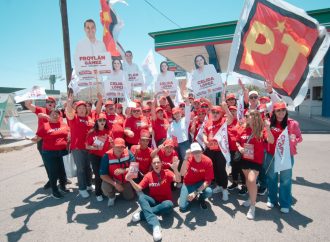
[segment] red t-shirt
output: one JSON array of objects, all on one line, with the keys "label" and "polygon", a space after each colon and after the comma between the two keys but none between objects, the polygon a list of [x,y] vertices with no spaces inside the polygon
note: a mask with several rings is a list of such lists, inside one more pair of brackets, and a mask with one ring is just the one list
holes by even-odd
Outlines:
[{"label": "red t-shirt", "polygon": [[232,151],[237,151],[238,149],[236,145],[236,141],[237,137],[239,123],[238,123],[237,119],[234,119],[232,123],[227,127],[228,136],[229,150]]},{"label": "red t-shirt", "polygon": [[273,144],[267,143],[267,147],[266,148],[268,153],[272,155],[274,155],[276,146],[276,143],[278,138],[283,131],[284,129],[282,128],[280,123],[278,122],[277,121],[275,127],[271,127],[271,130],[270,128],[272,135],[273,133],[274,138],[274,142]]},{"label": "red t-shirt", "polygon": [[160,149],[158,152],[158,155],[162,163],[162,169],[171,169],[170,164],[174,163],[173,162],[173,158],[175,157],[178,157],[177,153],[174,149],[172,152],[168,157],[165,153],[165,150],[164,149]]},{"label": "red t-shirt", "polygon": [[[38,115],[39,113],[43,113],[49,115],[50,115],[50,111],[47,109],[42,107],[36,106],[35,109],[35,114]],[[39,128],[43,123],[48,122],[48,120],[46,119],[38,118],[38,130]]]},{"label": "red t-shirt", "polygon": [[208,141],[212,146],[213,147],[209,150],[220,151],[220,148],[218,144],[217,140],[213,139],[213,138],[226,120],[225,118],[222,118],[217,121],[208,120],[205,125],[204,128],[204,133],[207,137]]},{"label": "red t-shirt", "polygon": [[[248,160],[257,164],[262,165],[264,156],[264,137],[265,133],[263,131],[263,137],[259,138],[261,139],[254,138],[256,137],[251,138],[249,142],[248,143],[249,146],[253,145],[253,159],[245,158],[243,156],[243,159]],[[241,147],[245,148],[244,144],[246,144],[248,139],[252,132],[252,129],[248,127],[248,128],[241,129],[237,136],[237,141],[241,146]]]},{"label": "red t-shirt", "polygon": [[139,164],[139,171],[143,174],[145,174],[150,171],[151,164],[152,160],[151,155],[152,149],[148,147],[145,149],[139,149],[140,145],[133,145],[131,148],[131,152],[132,152],[135,158],[136,162],[140,163]]},{"label": "red t-shirt", "polygon": [[113,125],[117,125],[118,127],[118,125],[123,127],[124,122],[124,118],[122,116],[115,114],[109,114],[105,113],[107,121],[108,126],[110,130],[113,128]]},{"label": "red t-shirt", "polygon": [[154,135],[155,141],[156,143],[161,140],[165,138],[166,140],[167,136],[167,132],[169,125],[169,121],[166,119],[161,120],[157,118],[155,119],[157,120],[152,120],[152,128],[154,131]]},{"label": "red t-shirt", "polygon": [[204,121],[205,120],[201,121],[200,122],[197,118],[197,120],[191,120],[189,127],[189,131],[190,131],[192,126],[195,125],[195,131],[193,139],[193,143],[194,142],[196,141],[196,137],[202,124]]},{"label": "red t-shirt", "polygon": [[138,144],[140,139],[140,133],[142,129],[148,130],[149,126],[146,118],[142,116],[138,118],[131,116],[125,120],[124,127],[124,129],[129,128],[133,133],[134,131],[134,135],[135,136],[131,137],[126,136],[126,141],[130,144]]},{"label": "red t-shirt", "polygon": [[160,175],[160,179],[159,176],[155,171],[151,171],[147,173],[139,184],[142,188],[143,189],[149,187],[149,195],[153,198],[158,202],[160,203],[166,200],[172,200],[171,183],[175,180],[175,176],[173,172],[167,169],[165,170],[161,170]]},{"label": "red t-shirt", "polygon": [[196,162],[192,154],[189,156],[187,162],[187,172],[183,180],[186,185],[192,185],[198,182],[202,181],[206,181],[210,184],[211,182],[214,178],[214,174],[212,160],[205,155],[203,154],[200,162]]},{"label": "red t-shirt", "polygon": [[79,149],[83,149],[83,151],[86,147],[85,146],[86,138],[88,131],[92,128],[93,124],[93,122],[88,116],[86,117],[78,117],[76,114],[72,120],[68,120],[69,128],[70,126],[71,138],[70,150]]},{"label": "red t-shirt", "polygon": [[110,135],[111,131],[107,130],[101,130],[103,131],[97,130],[99,131],[94,131],[90,133],[87,134],[86,143],[86,144],[91,146],[94,144],[103,148],[99,150],[88,150],[89,153],[102,157],[103,157],[106,152],[110,149],[110,140],[112,140],[111,136]]},{"label": "red t-shirt", "polygon": [[58,150],[66,150],[67,148],[67,139],[69,131],[69,127],[65,123],[61,122],[56,123],[44,122],[40,127],[37,132],[37,135],[43,139],[43,144],[42,149],[45,150],[55,151]]}]

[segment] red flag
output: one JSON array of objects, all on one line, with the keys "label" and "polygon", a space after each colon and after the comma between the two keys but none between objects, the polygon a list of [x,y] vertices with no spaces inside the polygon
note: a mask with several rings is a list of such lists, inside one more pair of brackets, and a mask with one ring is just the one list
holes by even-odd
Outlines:
[{"label": "red flag", "polygon": [[106,47],[107,51],[111,53],[111,56],[119,58],[121,57],[120,53],[117,49],[116,41],[114,40],[113,33],[114,26],[118,23],[117,18],[115,14],[111,9],[106,0],[100,0],[101,8],[100,16],[101,22],[103,26],[103,41]]},{"label": "red flag", "polygon": [[234,69],[235,72],[263,81],[267,80],[271,81],[275,90],[279,93],[285,96],[290,96],[293,100],[297,95],[301,87],[306,80],[309,70],[309,65],[313,59],[325,36],[319,36],[319,31],[317,23],[294,12],[280,7],[269,1],[261,0],[256,0],[253,5],[249,13],[246,24],[242,30],[241,35],[241,40]]}]

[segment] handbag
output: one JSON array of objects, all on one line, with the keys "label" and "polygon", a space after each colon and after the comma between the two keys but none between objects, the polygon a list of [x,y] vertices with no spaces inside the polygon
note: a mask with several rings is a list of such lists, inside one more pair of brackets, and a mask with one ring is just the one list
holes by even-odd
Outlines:
[{"label": "handbag", "polygon": [[63,156],[63,161],[66,174],[66,175],[68,178],[72,178],[77,176],[77,168],[75,163],[74,160],[72,153],[69,150],[69,153],[67,155]]}]

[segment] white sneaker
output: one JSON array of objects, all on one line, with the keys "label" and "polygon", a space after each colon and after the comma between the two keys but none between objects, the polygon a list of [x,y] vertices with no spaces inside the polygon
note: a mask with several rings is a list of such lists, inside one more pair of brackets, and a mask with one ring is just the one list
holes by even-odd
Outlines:
[{"label": "white sneaker", "polygon": [[110,206],[108,207],[113,206],[114,206],[115,200],[117,198],[113,197],[115,198],[110,198],[109,197],[107,206]]},{"label": "white sneaker", "polygon": [[281,212],[286,214],[289,213],[289,208],[281,208],[280,210]]},{"label": "white sneaker", "polygon": [[246,217],[251,220],[253,220],[255,217],[255,206],[251,205],[247,213],[247,216]]},{"label": "white sneaker", "polygon": [[101,194],[100,196],[96,196],[96,200],[99,202],[103,201],[103,196]]},{"label": "white sneaker", "polygon": [[81,196],[84,198],[88,198],[90,196],[88,192],[86,191],[88,190],[79,190],[80,197]]},{"label": "white sneaker", "polygon": [[228,190],[227,189],[223,189],[222,194],[222,200],[224,201],[228,201]]},{"label": "white sneaker", "polygon": [[159,227],[158,225],[154,227],[153,230],[153,237],[154,241],[158,241],[162,239],[162,236],[160,226]]},{"label": "white sneaker", "polygon": [[268,203],[266,204],[268,208],[273,208],[274,206],[274,204],[270,202],[266,202]]},{"label": "white sneaker", "polygon": [[245,207],[250,207],[251,203],[249,198],[248,200],[245,201],[241,204]]},{"label": "white sneaker", "polygon": [[89,186],[87,186],[87,191],[93,191],[95,188],[95,186],[93,185]]},{"label": "white sneaker", "polygon": [[137,212],[133,214],[131,221],[134,222],[139,222],[141,220],[140,213],[141,212]]},{"label": "white sneaker", "polygon": [[223,188],[217,185],[212,191],[213,193],[214,194],[222,192],[223,189],[221,189]]}]

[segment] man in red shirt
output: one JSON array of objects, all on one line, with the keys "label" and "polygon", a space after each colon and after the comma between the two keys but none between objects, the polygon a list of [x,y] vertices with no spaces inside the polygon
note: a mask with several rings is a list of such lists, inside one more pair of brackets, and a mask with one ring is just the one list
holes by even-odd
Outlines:
[{"label": "man in red shirt", "polygon": [[207,209],[206,201],[204,200],[212,196],[212,190],[209,186],[214,177],[213,166],[211,159],[202,153],[202,149],[198,143],[195,142],[191,144],[190,151],[187,153],[181,168],[181,175],[184,176],[183,183],[180,194],[179,203],[180,211],[186,211],[190,201],[191,203],[196,197],[199,201],[202,209]]},{"label": "man in red shirt", "polygon": [[145,130],[142,130],[140,136],[140,140],[138,145],[134,145],[131,147],[131,151],[133,154],[137,163],[139,163],[139,172],[138,181],[142,180],[143,176],[150,171],[151,163],[152,159],[151,157],[152,149],[148,147],[148,146],[150,139],[150,135],[149,131]]},{"label": "man in red shirt", "polygon": [[[162,237],[161,233],[160,224],[158,220],[157,215],[161,215],[166,214],[172,211],[173,205],[171,187],[171,182],[180,182],[181,178],[180,174],[178,170],[178,161],[171,164],[171,168],[173,169],[174,173],[167,169],[163,170],[160,159],[156,156],[152,161],[152,166],[153,170],[147,173],[139,184],[137,184],[133,181],[131,177],[126,176],[126,178],[131,184],[133,188],[137,191],[138,195],[138,202],[140,205],[142,211],[133,214],[132,221],[137,222],[141,220],[146,220],[149,225],[153,228],[153,237],[155,241],[159,241]],[[149,195],[144,194],[142,190],[148,187],[149,189]]]},{"label": "man in red shirt", "polygon": [[151,155],[152,157],[159,156],[160,159],[162,163],[162,168],[165,169],[170,169],[172,163],[178,160],[178,156],[177,153],[174,148],[174,144],[172,140],[168,139],[161,145],[159,147],[153,151]]},{"label": "man in red shirt", "polygon": [[153,133],[153,136],[157,146],[161,145],[166,139],[167,137],[167,131],[169,126],[169,122],[166,118],[165,116],[166,116],[162,108],[160,107],[155,108],[153,104],[151,111],[151,115],[152,121],[151,121]]}]

